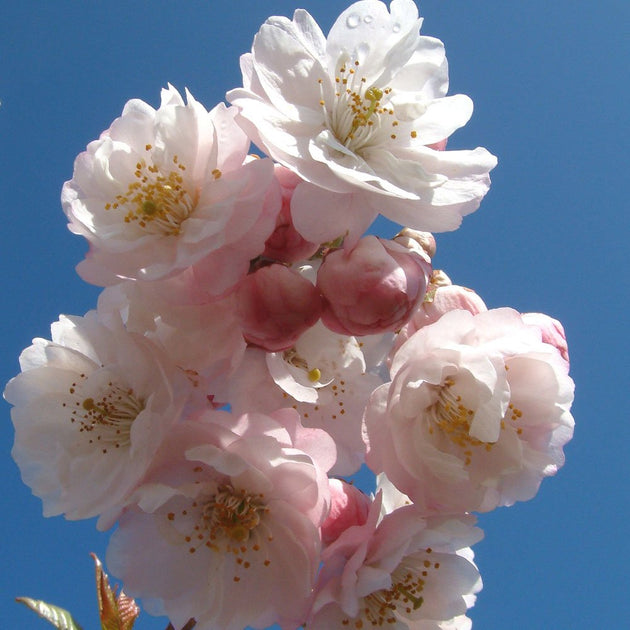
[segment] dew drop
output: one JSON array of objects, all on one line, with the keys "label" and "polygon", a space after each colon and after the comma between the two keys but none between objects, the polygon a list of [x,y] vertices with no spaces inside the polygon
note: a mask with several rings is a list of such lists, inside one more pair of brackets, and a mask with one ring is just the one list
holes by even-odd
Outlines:
[{"label": "dew drop", "polygon": [[396,33],[400,32],[401,28],[400,24],[399,23],[395,23],[392,28],[393,32]]},{"label": "dew drop", "polygon": [[352,29],[356,28],[359,24],[361,19],[359,15],[355,13],[352,13],[347,17],[346,24],[348,28]]},{"label": "dew drop", "polygon": [[364,21],[366,24],[370,24],[373,20],[373,16],[372,16],[368,14],[364,17]]}]

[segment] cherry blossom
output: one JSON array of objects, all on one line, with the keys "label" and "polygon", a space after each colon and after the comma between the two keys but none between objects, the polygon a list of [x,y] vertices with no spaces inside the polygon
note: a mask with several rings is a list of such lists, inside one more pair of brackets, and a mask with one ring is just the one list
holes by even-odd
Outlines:
[{"label": "cherry blossom", "polygon": [[444,47],[439,40],[417,34],[422,23],[413,0],[392,0],[389,13],[385,4],[370,0],[356,2],[340,15],[326,38],[312,17],[305,10],[296,10],[292,20],[282,17],[270,17],[256,35],[251,52],[241,58],[244,87],[228,92],[227,99],[239,108],[238,121],[257,145],[308,182],[297,186],[291,203],[295,227],[307,239],[317,243],[332,240],[346,232],[356,240],[379,212],[396,222],[417,229],[436,231],[456,229],[463,215],[475,211],[489,187],[488,173],[497,161],[486,149],[443,151],[428,147],[442,141],[467,122],[472,113],[472,101],[464,95],[447,96],[448,76]]},{"label": "cherry blossom", "polygon": [[385,626],[399,630],[437,630],[441,628],[468,628],[470,622],[465,616],[466,610],[473,605],[476,593],[481,587],[481,581],[469,545],[481,539],[481,533],[474,525],[474,517],[464,516],[422,518],[414,506],[398,508],[380,519],[381,496],[379,492],[364,524],[350,526],[322,554],[323,564],[318,581],[312,612],[306,627],[318,630],[327,630],[331,628]]},{"label": "cherry blossom", "polygon": [[[366,405],[373,390],[385,380],[377,373],[378,365],[367,361],[362,348],[367,345],[353,337],[339,335],[328,330],[319,322],[304,333],[292,347],[282,352],[269,353],[253,348],[248,349],[238,369],[217,392],[220,400],[229,400],[234,413],[243,413],[255,409],[267,413],[290,405],[299,412],[304,426],[323,429],[335,439],[337,460],[330,473],[337,475],[348,475],[356,472],[364,461],[365,445],[362,435],[362,419]],[[374,353],[378,360],[381,355]]]},{"label": "cherry blossom", "polygon": [[340,479],[332,478],[329,482],[331,497],[331,506],[327,517],[321,528],[322,541],[326,546],[333,542],[346,530],[351,527],[363,525],[367,520],[371,503],[369,497],[362,492],[355,486]]},{"label": "cherry blossom", "polygon": [[137,507],[129,507],[122,516],[106,555],[109,569],[124,580],[126,593],[160,602],[156,610],[165,612],[176,627],[182,627],[190,617],[195,617],[199,629],[241,630],[245,626],[265,627],[279,621],[293,627],[300,624],[306,612],[319,561],[320,544],[318,531],[328,508],[328,485],[325,472],[334,459],[330,452],[332,441],[321,432],[302,430],[296,413],[291,410],[269,417],[258,414],[236,418],[225,412],[208,412],[193,421],[180,424],[157,457],[153,467],[136,493]]},{"label": "cherry blossom", "polygon": [[522,318],[526,324],[538,327],[541,331],[543,341],[557,348],[563,359],[566,361],[567,373],[569,369],[569,359],[568,346],[564,329],[560,321],[542,313],[523,313]]},{"label": "cherry blossom", "polygon": [[187,105],[174,87],[170,86],[163,93],[158,111],[136,98],[126,104],[120,117],[75,160],[73,179],[65,184],[62,193],[62,202],[72,232],[84,236],[91,246],[86,258],[78,267],[79,274],[87,281],[104,286],[112,284],[123,278],[151,280],[168,276],[185,269],[221,248],[226,269],[230,267],[226,253],[243,238],[264,214],[268,203],[276,205],[263,234],[256,230],[252,249],[247,252],[247,261],[263,251],[265,238],[271,233],[279,207],[279,197],[265,201],[273,176],[273,166],[270,160],[246,160],[249,142],[233,120],[234,111],[219,103],[210,113],[187,92]]},{"label": "cherry blossom", "polygon": [[449,311],[436,322],[417,331],[394,355],[391,367],[392,382],[375,389],[366,411],[365,420],[368,445],[367,462],[374,472],[384,472],[395,485],[425,511],[484,511],[534,497],[543,477],[554,474],[564,462],[563,446],[572,436],[574,422],[569,410],[573,399],[573,383],[566,373],[566,365],[556,348],[542,341],[540,328],[525,325],[517,311],[505,308],[474,314],[461,310]]},{"label": "cherry blossom", "polygon": [[[496,158],[485,149],[447,150],[452,134],[470,120],[474,106],[467,95],[449,95],[448,65],[442,41],[419,34],[423,21],[413,0],[359,0],[342,12],[326,37],[309,13],[299,8],[291,18],[272,16],[261,27],[241,64],[243,83],[211,110],[169,84],[157,109],[138,99],[128,101],[119,117],[75,159],[73,178],[62,186],[62,203],[70,231],[87,239],[89,250],[77,269],[82,279],[103,287],[96,310],[83,317],[63,316],[51,326],[51,340],[37,339],[20,355],[20,372],[4,389],[15,430],[14,458],[27,485],[42,500],[44,515],[79,519],[97,517],[101,531],[115,526],[106,563],[150,614],[169,616],[170,627],[233,630],[279,625],[283,630],[387,627],[397,630],[471,630],[468,612],[482,586],[471,548],[482,536],[473,515],[534,497],[543,479],[559,470],[574,427],[568,347],[562,323],[546,315],[488,308],[475,291],[456,285],[433,265],[437,231],[455,230],[487,193]],[[405,227],[389,241],[366,233],[379,213]],[[377,476],[374,495],[360,490],[367,468]],[[269,158],[249,154],[252,141]]]},{"label": "cherry blossom", "polygon": [[[117,510],[143,476],[160,444],[176,421],[190,392],[190,382],[159,348],[142,336],[127,332],[122,325],[107,327],[100,322],[94,311],[82,318],[63,316],[51,326],[52,341],[37,339],[20,356],[22,372],[7,384],[4,394],[7,401],[14,405],[11,415],[15,429],[15,442],[12,453],[21,470],[23,480],[43,502],[45,516],[64,514],[70,519],[83,519]],[[112,523],[105,517],[104,526]]]}]

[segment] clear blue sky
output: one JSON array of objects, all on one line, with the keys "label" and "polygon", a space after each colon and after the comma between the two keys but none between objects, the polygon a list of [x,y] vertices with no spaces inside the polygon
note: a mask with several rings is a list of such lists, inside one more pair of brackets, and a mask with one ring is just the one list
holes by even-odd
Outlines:
[{"label": "clear blue sky", "polygon": [[[628,215],[628,148],[630,3],[626,0],[601,0],[595,4],[570,0],[424,0],[419,7],[426,20],[422,32],[444,40],[450,64],[451,92],[470,94],[476,104],[472,122],[453,137],[450,147],[485,146],[500,158],[489,196],[457,232],[439,236],[436,266],[444,268],[455,282],[475,288],[491,307],[510,305],[522,311],[543,311],[563,321],[567,332],[577,393],[573,411],[577,422],[574,440],[566,449],[567,464],[557,477],[546,480],[534,501],[490,513],[479,519],[487,538],[474,549],[485,585],[471,614],[476,630],[520,629],[588,630],[620,627],[627,615],[630,510],[628,500],[630,420],[628,412]],[[290,15],[297,6],[309,10],[326,31],[348,3],[340,1],[235,0],[231,2],[113,1],[108,2],[32,1],[3,3],[0,25],[0,194],[3,284],[0,379],[3,384],[18,371],[17,355],[36,336],[48,337],[50,324],[60,313],[81,314],[94,307],[99,289],[83,284],[73,271],[86,246],[67,231],[58,196],[63,182],[71,177],[74,157],[118,115],[127,99],[139,97],[157,107],[160,89],[169,81],[182,91],[185,86],[209,109],[241,82],[237,57],[248,50],[257,27],[271,14]],[[10,628],[50,627],[11,600],[16,594],[42,598],[72,609],[86,630],[97,627],[90,550],[104,556],[108,536],[96,532],[93,522],[70,523],[61,518],[42,519],[40,503],[22,483],[9,453],[13,439],[8,405],[3,405],[0,425],[3,514],[1,521],[0,626]],[[143,615],[137,630],[162,630],[167,623]]]}]

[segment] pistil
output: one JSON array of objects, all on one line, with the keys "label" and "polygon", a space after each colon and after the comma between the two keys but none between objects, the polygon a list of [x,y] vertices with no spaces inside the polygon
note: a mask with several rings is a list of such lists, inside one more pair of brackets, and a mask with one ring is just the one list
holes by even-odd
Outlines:
[{"label": "pistil", "polygon": [[335,94],[333,103],[326,103],[323,94],[320,103],[323,107],[328,127],[340,143],[349,150],[360,154],[361,150],[373,144],[378,144],[387,138],[396,138],[396,134],[388,131],[387,122],[394,128],[399,125],[394,116],[394,109],[386,105],[391,88],[381,88],[375,85],[367,86],[367,79],[358,74],[359,62],[355,61],[352,67],[348,67],[347,63],[342,63],[335,79]]}]

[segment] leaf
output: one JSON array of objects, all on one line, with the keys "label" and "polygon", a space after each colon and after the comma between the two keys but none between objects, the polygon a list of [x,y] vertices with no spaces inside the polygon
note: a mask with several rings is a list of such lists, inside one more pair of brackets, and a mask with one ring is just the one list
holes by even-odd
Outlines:
[{"label": "leaf", "polygon": [[82,630],[81,626],[76,622],[68,611],[59,607],[46,603],[40,600],[36,600],[25,597],[17,597],[16,601],[25,605],[36,613],[42,618],[46,620],[59,630]]},{"label": "leaf", "polygon": [[97,594],[100,621],[102,630],[132,630],[135,621],[140,614],[140,610],[133,599],[125,595],[122,589],[117,597],[114,589],[111,588],[107,575],[103,570],[101,562],[95,554],[90,554],[95,561]]},{"label": "leaf", "polygon": [[127,596],[121,591],[117,600],[121,625],[119,630],[131,630],[136,620],[140,613],[140,610],[133,598]]}]

